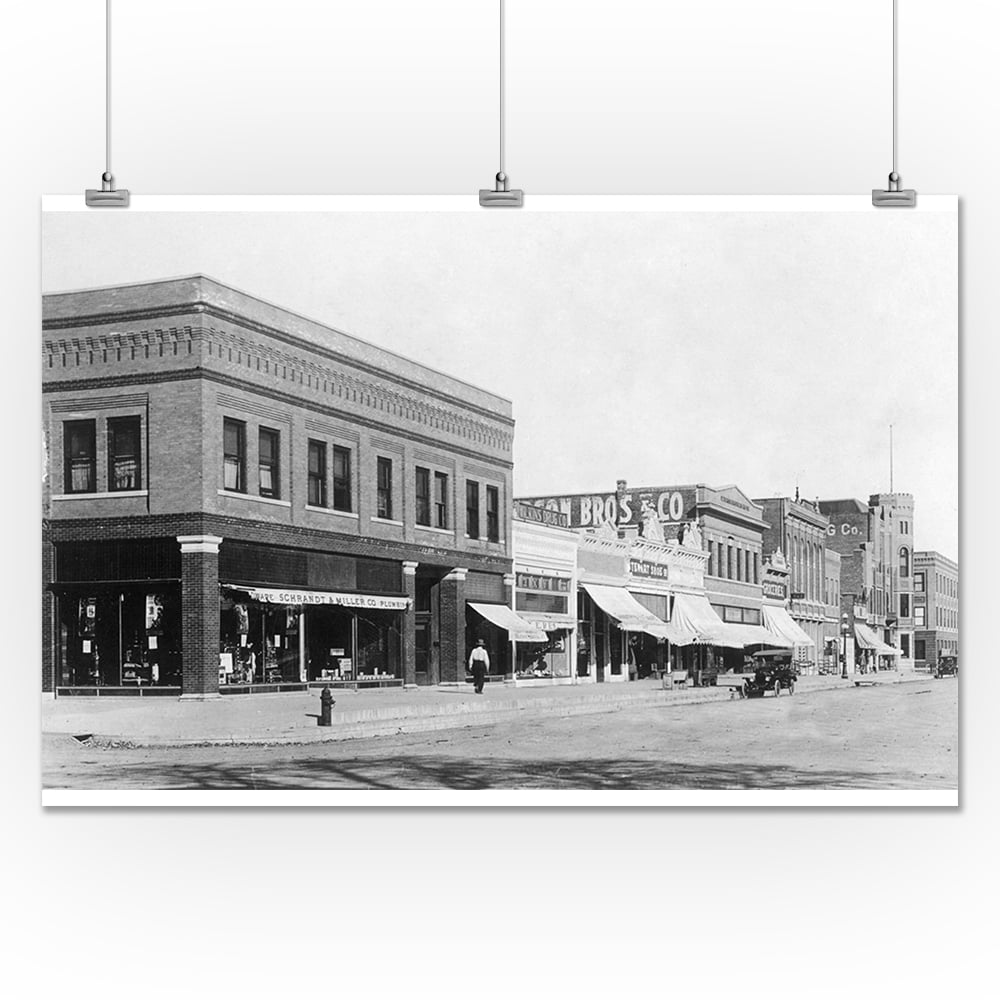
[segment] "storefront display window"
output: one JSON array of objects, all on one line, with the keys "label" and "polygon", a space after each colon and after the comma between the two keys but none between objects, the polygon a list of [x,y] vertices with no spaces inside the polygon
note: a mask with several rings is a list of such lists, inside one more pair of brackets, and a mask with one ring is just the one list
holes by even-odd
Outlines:
[{"label": "storefront display window", "polygon": [[66,593],[59,596],[60,646],[60,679],[63,686],[79,686],[179,686],[181,682],[181,633],[180,596],[175,590],[149,591],[139,587],[119,590],[103,590],[86,594]]}]

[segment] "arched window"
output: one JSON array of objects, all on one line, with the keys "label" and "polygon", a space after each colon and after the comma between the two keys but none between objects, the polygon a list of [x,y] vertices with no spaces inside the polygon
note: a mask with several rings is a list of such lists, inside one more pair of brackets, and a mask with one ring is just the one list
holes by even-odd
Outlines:
[{"label": "arched window", "polygon": [[909,577],[910,573],[910,556],[908,548],[904,547],[900,547],[899,554],[900,575],[903,579]]}]

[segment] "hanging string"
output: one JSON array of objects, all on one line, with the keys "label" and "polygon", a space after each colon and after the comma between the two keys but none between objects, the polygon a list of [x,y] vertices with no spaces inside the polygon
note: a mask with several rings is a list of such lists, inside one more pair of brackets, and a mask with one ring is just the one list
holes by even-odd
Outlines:
[{"label": "hanging string", "polygon": [[892,171],[893,179],[898,181],[898,162],[897,158],[898,142],[898,29],[898,0],[893,0],[892,9],[892,140]]},{"label": "hanging string", "polygon": [[111,0],[106,0],[106,158],[106,168],[102,180],[108,183],[113,182],[111,162]]},{"label": "hanging string", "polygon": [[504,64],[505,58],[505,5],[504,0],[499,0],[499,167],[498,180],[503,181],[506,177],[504,168],[505,156],[505,68]]}]

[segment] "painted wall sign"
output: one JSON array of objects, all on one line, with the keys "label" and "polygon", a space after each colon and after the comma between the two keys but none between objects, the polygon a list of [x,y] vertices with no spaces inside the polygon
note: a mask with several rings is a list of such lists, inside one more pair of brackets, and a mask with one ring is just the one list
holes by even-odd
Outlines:
[{"label": "painted wall sign", "polygon": [[563,511],[543,506],[538,506],[520,501],[515,501],[514,510],[514,516],[520,520],[530,522],[559,527],[569,527],[569,516]]},{"label": "painted wall sign", "polygon": [[624,526],[637,526],[642,523],[644,511],[651,509],[660,522],[681,522],[687,519],[688,513],[695,503],[695,490],[628,490],[619,497],[613,492],[589,495],[534,497],[526,498],[532,507],[540,507],[561,513],[568,519],[568,526],[575,528],[599,527],[605,524]]}]

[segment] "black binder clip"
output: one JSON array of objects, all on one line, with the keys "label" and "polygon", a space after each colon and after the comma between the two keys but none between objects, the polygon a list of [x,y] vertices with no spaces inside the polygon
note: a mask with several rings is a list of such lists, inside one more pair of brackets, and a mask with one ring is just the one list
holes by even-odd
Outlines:
[{"label": "black binder clip", "polygon": [[872,189],[872,203],[874,207],[915,207],[917,195],[914,189],[901,189],[901,176],[893,170],[888,179],[889,185],[888,190]]},{"label": "black binder clip", "polygon": [[85,193],[86,205],[90,207],[120,207],[125,208],[129,207],[130,197],[128,189],[115,189],[113,174],[106,172],[102,174],[102,189],[87,189]]},{"label": "black binder clip", "polygon": [[510,190],[509,185],[509,179],[505,173],[501,171],[496,176],[495,189],[479,189],[479,203],[481,207],[523,207],[523,190],[519,189]]}]

